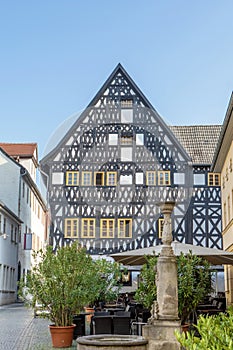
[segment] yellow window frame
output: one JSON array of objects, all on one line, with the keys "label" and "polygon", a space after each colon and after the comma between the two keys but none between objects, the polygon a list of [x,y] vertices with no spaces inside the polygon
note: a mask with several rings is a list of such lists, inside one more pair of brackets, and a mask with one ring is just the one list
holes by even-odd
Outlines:
[{"label": "yellow window frame", "polygon": [[82,221],[81,238],[95,238],[95,219],[91,218],[83,218]]},{"label": "yellow window frame", "polygon": [[76,218],[66,218],[65,221],[64,234],[64,238],[78,238],[78,219]]},{"label": "yellow window frame", "polygon": [[100,222],[100,238],[114,238],[115,230],[115,220],[113,219],[101,219]]},{"label": "yellow window frame", "polygon": [[118,219],[118,238],[132,238],[132,219],[126,218],[122,219]]},{"label": "yellow window frame", "polygon": [[[107,186],[116,186],[117,182],[117,172],[107,172],[107,180],[106,182]],[[114,182],[112,183],[110,183],[110,175],[114,175]]]},{"label": "yellow window frame", "polygon": [[67,171],[66,174],[66,185],[69,186],[75,186],[79,185],[79,171]]},{"label": "yellow window frame", "polygon": [[[88,171],[82,171],[82,185],[85,186],[91,186],[92,184],[92,172]],[[90,182],[89,183],[85,183],[84,181],[85,175],[89,175]]]},{"label": "yellow window frame", "polygon": [[208,186],[220,186],[221,181],[220,180],[220,173],[208,173]]},{"label": "yellow window frame", "polygon": [[[94,185],[97,186],[104,186],[105,182],[105,173],[103,172],[96,171],[98,172],[94,172]],[[101,174],[101,184],[97,184],[96,181],[96,176],[99,174]]]},{"label": "yellow window frame", "polygon": [[170,175],[170,171],[158,171],[158,185],[161,186],[169,186],[171,183]]},{"label": "yellow window frame", "polygon": [[149,186],[155,186],[156,184],[156,171],[147,171],[146,174],[146,185]]}]

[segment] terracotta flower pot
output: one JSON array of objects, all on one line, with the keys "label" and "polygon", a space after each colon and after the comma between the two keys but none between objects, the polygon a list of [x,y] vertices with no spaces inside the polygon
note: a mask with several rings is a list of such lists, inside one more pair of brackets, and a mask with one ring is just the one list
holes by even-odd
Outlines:
[{"label": "terracotta flower pot", "polygon": [[53,347],[58,348],[64,348],[71,347],[72,345],[73,337],[73,333],[75,326],[76,325],[62,327],[58,327],[53,325],[49,325],[52,341],[52,343]]}]

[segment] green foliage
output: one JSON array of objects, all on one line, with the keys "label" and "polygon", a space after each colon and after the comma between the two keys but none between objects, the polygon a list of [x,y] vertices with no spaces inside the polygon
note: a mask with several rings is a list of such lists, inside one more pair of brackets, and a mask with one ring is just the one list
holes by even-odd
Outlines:
[{"label": "green foliage", "polygon": [[147,263],[143,265],[140,273],[140,277],[138,289],[136,291],[135,296],[135,300],[139,303],[144,305],[145,307],[150,309],[152,305],[154,300],[156,300],[157,296],[157,290],[155,282],[156,274],[157,257],[155,256],[149,256],[147,257],[146,258]]},{"label": "green foliage", "polygon": [[196,327],[200,337],[195,336],[194,332],[181,333],[176,330],[176,337],[182,346],[187,350],[233,350],[233,340],[232,336],[233,328],[233,310],[232,308],[228,310],[228,314],[221,313],[215,316],[200,316]]},{"label": "green foliage", "polygon": [[[73,321],[73,315],[80,312],[84,306],[94,302],[99,296],[104,285],[103,276],[108,279],[116,273],[116,266],[114,266],[112,272],[110,263],[104,262],[100,263],[95,261],[87,254],[85,249],[81,248],[76,242],[70,246],[62,247],[54,254],[51,246],[48,246],[45,252],[41,251],[35,252],[34,255],[36,262],[27,278],[26,285],[22,280],[20,285],[21,294],[28,299],[29,298],[31,306],[34,307],[36,303],[42,304],[49,312],[49,319],[57,326],[64,326],[71,325]],[[107,295],[111,294],[111,288],[108,289]]]},{"label": "green foliage", "polygon": [[185,255],[182,253],[177,259],[178,285],[178,308],[179,316],[181,319],[181,323],[185,322],[192,311],[196,309],[197,305],[203,300],[203,298],[211,292],[211,282],[210,267],[209,263],[205,260],[191,253]]},{"label": "green foliage", "polygon": [[97,272],[97,276],[98,282],[96,286],[97,295],[96,300],[97,301],[112,301],[117,299],[119,292],[119,291],[122,286],[119,282],[121,275],[121,267],[118,263],[114,262],[110,262],[104,259],[99,259],[95,261],[95,263]]},{"label": "green foliage", "polygon": [[[190,253],[186,255],[182,254],[177,258],[178,286],[178,309],[182,324],[187,319],[191,312],[195,309],[198,304],[211,290],[211,280],[209,267],[210,267],[209,263],[205,260]],[[138,290],[136,292],[135,299],[146,307],[150,309],[155,299],[156,301],[156,285],[155,281],[156,277],[156,272],[157,256],[146,256],[147,263],[143,265],[140,275],[140,281]]]}]

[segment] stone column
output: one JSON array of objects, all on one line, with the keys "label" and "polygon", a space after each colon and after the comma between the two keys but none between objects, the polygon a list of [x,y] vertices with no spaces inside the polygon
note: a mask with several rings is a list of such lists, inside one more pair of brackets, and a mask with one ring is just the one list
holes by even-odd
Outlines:
[{"label": "stone column", "polygon": [[148,341],[148,350],[176,350],[180,349],[180,345],[177,341],[174,334],[174,330],[180,330],[180,321],[178,317],[178,299],[177,276],[177,265],[175,256],[171,245],[172,241],[171,214],[175,204],[175,202],[168,201],[160,205],[164,218],[164,225],[162,235],[162,242],[163,244],[157,265],[157,278],[156,282],[157,286],[157,301],[155,301],[152,310],[152,316],[150,319],[148,324],[143,327],[143,335]]}]

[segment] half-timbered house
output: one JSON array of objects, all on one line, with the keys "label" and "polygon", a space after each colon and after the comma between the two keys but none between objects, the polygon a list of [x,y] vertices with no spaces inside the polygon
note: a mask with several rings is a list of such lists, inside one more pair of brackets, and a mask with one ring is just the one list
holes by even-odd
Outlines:
[{"label": "half-timbered house", "polygon": [[177,241],[216,248],[222,248],[221,229],[221,207],[219,174],[211,173],[210,166],[221,127],[217,125],[185,126],[168,126],[160,116],[122,66],[119,64],[112,73],[91,102],[57,144],[40,162],[47,188],[52,222],[50,236],[55,249],[59,246],[78,240],[92,254],[108,254],[119,251],[141,248],[161,243],[163,219],[160,213],[160,204],[167,200],[175,200],[176,204],[173,214],[173,234]]}]

